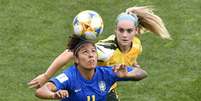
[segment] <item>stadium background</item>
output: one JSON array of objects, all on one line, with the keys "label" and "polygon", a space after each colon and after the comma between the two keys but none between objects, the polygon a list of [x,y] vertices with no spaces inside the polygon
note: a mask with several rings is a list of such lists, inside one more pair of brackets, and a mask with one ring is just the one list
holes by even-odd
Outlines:
[{"label": "stadium background", "polygon": [[102,39],[110,35],[114,30],[114,24],[116,16],[127,8],[133,6],[151,5],[155,7],[157,15],[161,16],[172,36],[173,40],[169,41],[163,40],[149,33],[146,33],[141,36],[141,40],[143,45],[143,54],[140,56],[139,61],[142,66],[149,74],[148,78],[139,82],[120,82],[118,91],[120,94],[121,101],[200,101],[201,97],[201,66],[201,36],[200,31],[201,23],[201,1],[199,0],[98,0],[20,0],[0,0],[0,101],[44,101],[34,97],[34,89],[28,89],[27,82],[37,75],[45,71],[55,57],[65,50],[68,36],[73,33],[72,26],[73,17],[79,12],[83,10],[89,9],[97,11],[102,17],[104,21],[104,31],[100,39]]}]

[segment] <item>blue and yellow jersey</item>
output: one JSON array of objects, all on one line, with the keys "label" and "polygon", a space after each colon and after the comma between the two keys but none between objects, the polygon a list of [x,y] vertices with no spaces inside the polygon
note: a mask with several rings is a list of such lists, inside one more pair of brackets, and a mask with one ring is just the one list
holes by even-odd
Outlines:
[{"label": "blue and yellow jersey", "polygon": [[[68,90],[69,94],[69,97],[67,98],[62,99],[62,101],[106,101],[106,96],[111,86],[117,81],[120,81],[135,80],[131,78],[120,78],[112,71],[112,67],[110,66],[97,66],[94,74],[91,80],[86,80],[80,73],[76,66],[75,65],[68,68],[62,73],[57,76],[56,77],[51,79],[50,82],[54,83],[56,87],[57,91],[60,90]],[[128,72],[132,71],[135,68],[127,67]]]},{"label": "blue and yellow jersey", "polygon": [[129,52],[125,53],[122,53],[119,49],[116,43],[115,39],[115,35],[112,35],[107,38],[107,39],[99,41],[100,42],[96,43],[97,50],[98,56],[98,65],[105,66],[111,66],[117,64],[124,64],[128,66],[132,66],[132,65],[137,63],[137,57],[141,54],[142,50],[141,42],[140,42],[139,38],[135,37],[133,39],[132,43],[132,47]]}]

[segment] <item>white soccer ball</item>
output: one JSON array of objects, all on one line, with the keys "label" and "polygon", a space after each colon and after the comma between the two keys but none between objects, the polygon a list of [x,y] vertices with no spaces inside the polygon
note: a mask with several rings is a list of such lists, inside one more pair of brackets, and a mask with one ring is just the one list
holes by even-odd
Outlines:
[{"label": "white soccer ball", "polygon": [[104,25],[103,26],[103,21],[101,17],[97,12],[91,10],[81,11],[74,19],[73,21],[74,33],[74,34],[80,37],[84,37],[86,39],[90,40],[94,40],[102,33]]}]

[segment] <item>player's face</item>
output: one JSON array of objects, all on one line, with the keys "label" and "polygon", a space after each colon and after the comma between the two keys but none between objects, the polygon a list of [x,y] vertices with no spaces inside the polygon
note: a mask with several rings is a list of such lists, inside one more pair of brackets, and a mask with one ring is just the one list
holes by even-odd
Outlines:
[{"label": "player's face", "polygon": [[133,38],[136,34],[137,30],[136,27],[135,27],[133,22],[129,20],[123,20],[121,21],[120,21],[117,23],[116,30],[115,29],[118,44],[120,47],[123,46],[130,46],[132,42]]},{"label": "player's face", "polygon": [[97,64],[97,57],[96,48],[90,43],[86,43],[88,44],[84,44],[81,48],[78,53],[78,55],[75,60],[79,67],[84,67],[82,68],[86,69],[90,70],[95,68]]}]

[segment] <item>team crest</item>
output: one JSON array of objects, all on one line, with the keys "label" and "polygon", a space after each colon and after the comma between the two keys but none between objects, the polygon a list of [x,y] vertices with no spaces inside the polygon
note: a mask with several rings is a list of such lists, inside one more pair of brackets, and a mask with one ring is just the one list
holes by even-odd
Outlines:
[{"label": "team crest", "polygon": [[98,85],[99,83],[99,89],[104,92],[106,89],[106,85],[104,81],[99,81]]}]

